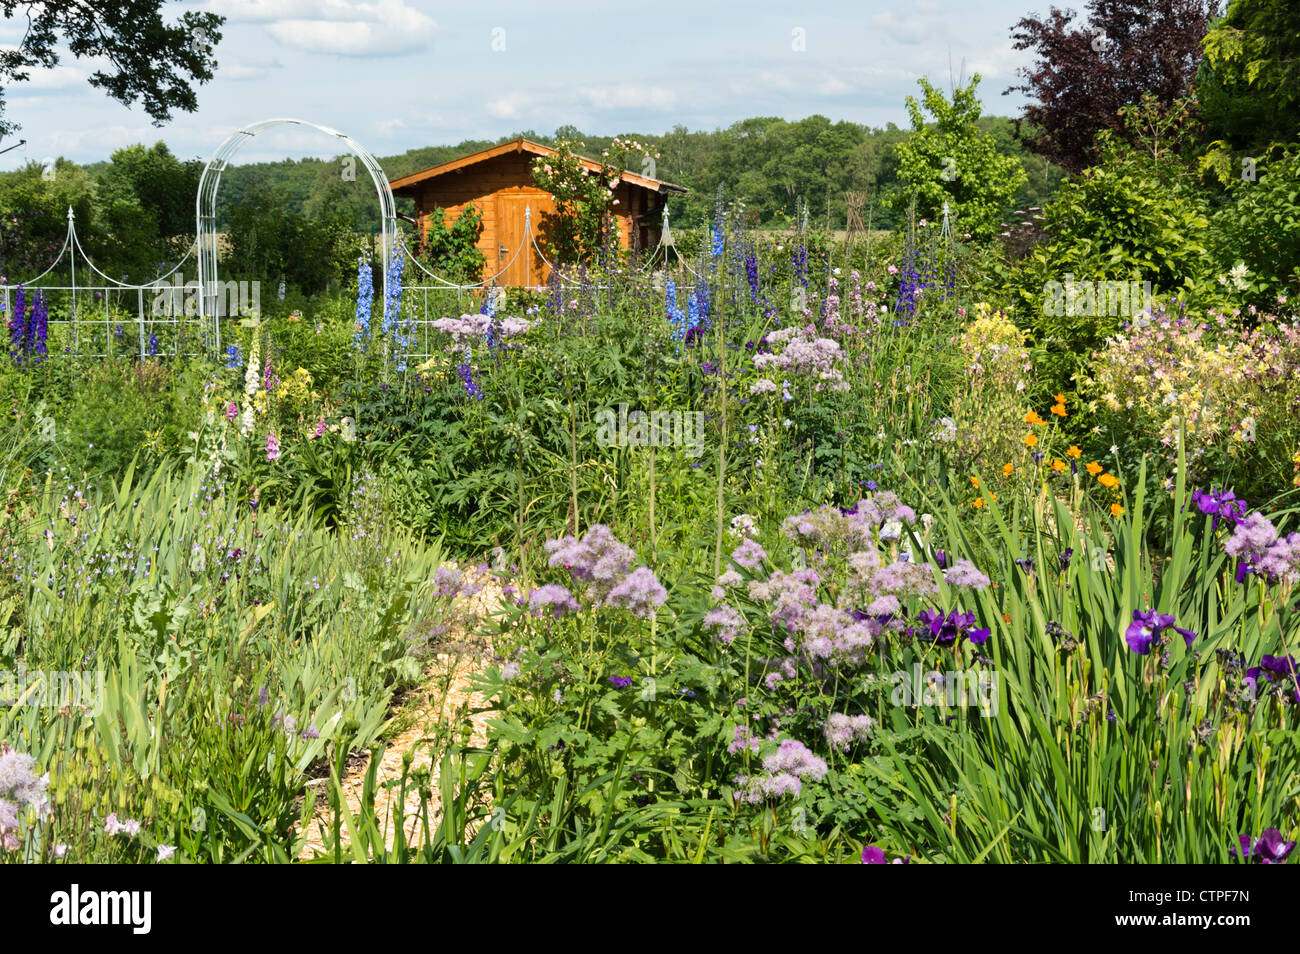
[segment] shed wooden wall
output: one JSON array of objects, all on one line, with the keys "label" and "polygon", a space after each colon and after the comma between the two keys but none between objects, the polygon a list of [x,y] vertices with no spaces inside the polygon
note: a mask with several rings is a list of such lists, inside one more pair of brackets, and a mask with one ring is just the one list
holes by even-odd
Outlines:
[{"label": "shed wooden wall", "polygon": [[[484,255],[486,278],[498,272],[515,252],[514,236],[499,235],[496,196],[528,196],[534,232],[538,231],[544,216],[555,211],[555,205],[548,193],[533,185],[530,168],[532,155],[512,153],[441,175],[415,186],[418,224],[422,234],[428,230],[428,214],[436,207],[442,208],[453,221],[472,203],[483,216],[483,230],[477,245]],[[636,217],[651,208],[657,197],[648,190],[622,181],[615,191],[616,204],[613,208],[617,223],[620,244],[624,248],[647,247],[657,241],[657,230],[646,228],[647,220],[637,223]],[[536,261],[528,284],[546,282],[546,268]],[[503,261],[498,253],[502,244],[510,250]]]}]

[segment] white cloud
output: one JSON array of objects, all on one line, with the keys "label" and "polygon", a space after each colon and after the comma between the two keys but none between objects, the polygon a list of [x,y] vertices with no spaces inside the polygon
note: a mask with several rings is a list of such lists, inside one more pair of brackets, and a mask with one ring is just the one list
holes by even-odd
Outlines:
[{"label": "white cloud", "polygon": [[217,79],[226,79],[236,81],[245,81],[266,79],[274,69],[281,69],[282,65],[276,60],[265,64],[257,64],[237,63],[226,66],[219,66],[216,72]]},{"label": "white cloud", "polygon": [[[55,49],[56,54],[63,62],[52,68],[34,67],[27,70],[30,79],[15,84],[6,90],[7,93],[21,93],[24,89],[51,90],[76,87],[86,83],[92,72],[101,69],[111,69],[111,64],[106,58],[96,57],[77,60],[65,49]],[[11,52],[20,48],[14,44],[0,44],[0,49]]]},{"label": "white cloud", "polygon": [[916,45],[927,39],[932,39],[934,35],[934,27],[931,16],[897,15],[892,10],[873,15],[872,24],[881,32],[898,43],[909,45]]},{"label": "white cloud", "polygon": [[489,115],[501,119],[515,119],[520,117],[523,110],[535,107],[539,99],[533,94],[522,91],[513,91],[486,103],[485,108]]},{"label": "white cloud", "polygon": [[984,51],[981,55],[967,62],[964,71],[968,80],[972,73],[979,72],[984,79],[1012,79],[1017,68],[1028,65],[1033,61],[1030,51],[1016,50],[1010,41],[993,49]]},{"label": "white cloud", "polygon": [[578,92],[578,98],[591,107],[599,110],[640,108],[654,110],[669,110],[675,108],[677,101],[677,94],[673,90],[660,86],[650,86],[630,84],[583,87]]},{"label": "white cloud", "polygon": [[137,125],[117,124],[71,130],[56,130],[41,139],[42,145],[47,145],[52,155],[72,155],[90,148],[104,153],[103,158],[107,158],[110,150],[103,147],[102,143],[114,143],[113,149],[128,143],[152,143],[165,138],[157,128],[146,123]]},{"label": "white cloud", "polygon": [[369,3],[346,0],[210,0],[208,9],[235,21],[264,23],[266,32],[282,44],[305,51],[350,56],[396,56],[428,49],[439,26],[432,18],[401,0],[379,0]]}]

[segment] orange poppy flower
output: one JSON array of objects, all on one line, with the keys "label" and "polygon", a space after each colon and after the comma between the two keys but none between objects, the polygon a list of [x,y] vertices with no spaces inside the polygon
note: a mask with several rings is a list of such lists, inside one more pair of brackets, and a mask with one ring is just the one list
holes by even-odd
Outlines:
[{"label": "orange poppy flower", "polygon": [[1120,482],[1118,478],[1111,474],[1101,474],[1097,479],[1105,488],[1112,489],[1117,488]]},{"label": "orange poppy flower", "polygon": [[970,479],[973,486],[977,489],[980,487],[979,479],[975,476],[971,476]]},{"label": "orange poppy flower", "polygon": [[972,506],[977,509],[981,508],[984,504],[983,497],[977,498],[972,502]]},{"label": "orange poppy flower", "polygon": [[1067,469],[1067,465],[1063,460],[1054,459],[1050,467],[1057,472],[1062,472]]},{"label": "orange poppy flower", "polygon": [[1031,411],[1024,416],[1025,423],[1041,425],[1045,424],[1044,420],[1040,417],[1036,411]]},{"label": "orange poppy flower", "polygon": [[1013,473],[1014,469],[1013,465],[1011,463],[1007,463],[1003,465],[1002,472],[1003,476],[1009,476]]},{"label": "orange poppy flower", "polygon": [[1071,445],[1069,449],[1066,452],[1067,456],[1074,458],[1078,458],[1081,457],[1081,450],[1078,446]]},{"label": "orange poppy flower", "polygon": [[1030,434],[1025,437],[1024,442],[1028,447],[1035,447],[1038,443],[1038,439],[1034,434]]},{"label": "orange poppy flower", "polygon": [[1118,517],[1124,513],[1124,508],[1118,503],[1113,503],[1110,508],[1112,515]]},{"label": "orange poppy flower", "polygon": [[1098,463],[1094,461],[1086,465],[1086,470],[1090,475],[1095,476],[1101,473],[1103,469]]},{"label": "orange poppy flower", "polygon": [[1067,415],[1066,409],[1064,403],[1057,403],[1051,407],[1051,413],[1061,417],[1066,417]]}]

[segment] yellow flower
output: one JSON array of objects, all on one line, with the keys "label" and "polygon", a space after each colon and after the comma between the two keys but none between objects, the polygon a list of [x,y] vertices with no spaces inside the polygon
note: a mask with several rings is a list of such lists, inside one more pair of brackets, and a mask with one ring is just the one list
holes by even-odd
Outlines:
[{"label": "yellow flower", "polygon": [[1102,474],[1098,477],[1098,481],[1106,488],[1111,489],[1118,487],[1119,483],[1119,479],[1113,475],[1109,474]]},{"label": "yellow flower", "polygon": [[1074,458],[1078,458],[1081,457],[1081,450],[1078,446],[1071,445],[1066,452],[1067,456]]},{"label": "yellow flower", "polygon": [[1067,465],[1063,460],[1054,459],[1050,467],[1057,472],[1062,472],[1067,469]]},{"label": "yellow flower", "polygon": [[1034,434],[1030,434],[1025,437],[1024,442],[1028,447],[1035,447],[1038,443],[1038,439]]},{"label": "yellow flower", "polygon": [[1124,508],[1118,503],[1113,503],[1110,508],[1110,510],[1113,516],[1118,517],[1124,513]]},{"label": "yellow flower", "polygon": [[1003,465],[1002,472],[1003,476],[1009,476],[1013,473],[1014,469],[1013,465],[1011,463],[1007,463]]},{"label": "yellow flower", "polygon": [[1086,465],[1086,469],[1089,474],[1095,476],[1101,473],[1103,469],[1098,463],[1094,461]]}]

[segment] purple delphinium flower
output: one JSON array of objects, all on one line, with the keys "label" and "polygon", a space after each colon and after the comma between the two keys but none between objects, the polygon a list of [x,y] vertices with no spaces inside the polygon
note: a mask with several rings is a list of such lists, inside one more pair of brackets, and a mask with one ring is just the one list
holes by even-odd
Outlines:
[{"label": "purple delphinium flower", "polygon": [[1295,846],[1295,841],[1284,841],[1281,832],[1276,828],[1270,828],[1265,830],[1258,839],[1252,839],[1247,833],[1239,836],[1239,848],[1234,846],[1232,854],[1244,861],[1252,861],[1262,864],[1282,864]]},{"label": "purple delphinium flower", "polygon": [[39,362],[47,355],[48,319],[47,304],[42,290],[37,290],[34,297],[31,317],[27,329],[26,349],[28,358],[34,362]]},{"label": "purple delphinium flower", "polygon": [[[977,620],[973,613],[961,613],[955,610],[945,614],[938,610],[920,612],[917,620],[929,630],[929,638],[938,645],[948,646],[956,644],[963,638],[969,639],[972,643],[983,644],[988,638],[991,631],[987,628],[975,628]],[[919,634],[923,639],[926,635],[923,629]]]},{"label": "purple delphinium flower", "polygon": [[483,398],[483,393],[480,387],[475,382],[471,365],[468,361],[458,364],[457,372],[465,388],[467,394],[471,399],[480,400]]},{"label": "purple delphinium flower", "polygon": [[15,302],[8,325],[10,334],[11,356],[16,362],[21,363],[27,334],[26,323],[26,292],[24,284],[20,284],[16,289]]},{"label": "purple delphinium flower", "polygon": [[1140,655],[1148,655],[1153,644],[1158,641],[1164,629],[1171,628],[1183,636],[1186,646],[1190,647],[1196,637],[1195,633],[1175,625],[1175,617],[1168,614],[1161,614],[1153,610],[1140,611],[1134,610],[1133,620],[1126,629],[1125,638],[1130,649]]},{"label": "purple delphinium flower", "polygon": [[364,353],[371,336],[371,315],[374,296],[372,267],[363,254],[358,260],[358,288],[355,318],[354,346]]}]

